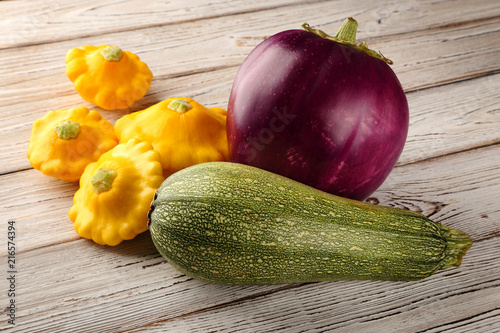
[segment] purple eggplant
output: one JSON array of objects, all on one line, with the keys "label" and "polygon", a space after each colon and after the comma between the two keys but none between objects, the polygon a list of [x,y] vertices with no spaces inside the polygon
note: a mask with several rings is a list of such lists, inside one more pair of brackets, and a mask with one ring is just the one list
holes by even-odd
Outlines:
[{"label": "purple eggplant", "polygon": [[349,17],[334,37],[303,24],[304,30],[287,30],[271,36],[258,45],[247,57],[237,72],[228,103],[227,129],[229,146],[232,161],[258,167],[284,176],[336,195],[358,200],[365,200],[383,183],[395,165],[403,149],[407,136],[409,117],[407,99],[400,83],[389,65],[392,61],[366,47],[366,43],[356,43],[355,38],[357,22]]}]

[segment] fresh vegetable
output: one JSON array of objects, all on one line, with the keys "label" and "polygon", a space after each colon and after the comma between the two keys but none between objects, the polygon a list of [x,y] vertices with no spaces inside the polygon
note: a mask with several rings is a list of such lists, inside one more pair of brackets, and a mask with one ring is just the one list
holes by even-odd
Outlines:
[{"label": "fresh vegetable", "polygon": [[228,152],[226,130],[226,111],[219,108],[208,108],[189,98],[182,97],[167,99],[144,110],[127,115],[119,119],[115,125],[115,130],[120,141],[125,142],[130,139],[136,137],[151,143],[160,154],[165,177],[172,173],[194,164],[212,161],[224,161],[229,159]]},{"label": "fresh vegetable", "polygon": [[242,64],[235,78],[229,100],[227,126],[229,146],[232,161],[251,165],[274,172],[336,195],[360,200],[364,200],[380,186],[397,162],[406,140],[409,118],[407,101],[403,89],[395,74],[389,66],[390,60],[367,48],[366,43],[357,44],[355,40],[357,22],[349,17],[333,38],[304,24],[305,30],[288,30],[269,37],[254,49]]},{"label": "fresh vegetable", "polygon": [[227,117],[227,111],[221,108],[215,107],[210,107],[210,109],[220,114],[225,117]]},{"label": "fresh vegetable", "polygon": [[163,178],[159,154],[152,147],[150,143],[134,139],[124,143],[120,144],[100,157],[98,161],[88,165],[80,181],[80,188],[75,194],[72,206],[68,214],[78,234],[99,244],[116,245],[125,240],[131,239],[148,229],[148,221],[147,214],[156,189],[162,184]]},{"label": "fresh vegetable", "polygon": [[147,65],[139,59],[137,55],[127,51],[122,51],[119,47],[108,45],[103,45],[99,46],[84,46],[72,49],[66,54],[66,73],[68,77],[74,84],[75,88],[82,98],[104,109],[109,110],[123,109],[131,106],[138,100],[142,98],[150,87],[153,75]]},{"label": "fresh vegetable", "polygon": [[68,110],[64,109],[50,111],[42,118],[36,120],[33,125],[27,153],[28,158],[32,166],[47,175],[71,182],[78,182],[88,164],[97,160],[101,155],[114,147],[119,143],[114,131],[113,126],[96,111],[90,111],[85,107],[76,107]]},{"label": "fresh vegetable", "polygon": [[150,212],[150,232],[155,245],[159,251],[172,265],[190,276],[214,283],[244,285],[275,284],[332,280],[374,279],[381,280],[418,280],[429,276],[438,270],[460,265],[462,258],[473,242],[467,234],[434,222],[420,214],[406,210],[369,204],[332,195],[286,178],[251,166],[226,162],[214,162],[196,165],[178,172],[167,179],[158,190]]}]

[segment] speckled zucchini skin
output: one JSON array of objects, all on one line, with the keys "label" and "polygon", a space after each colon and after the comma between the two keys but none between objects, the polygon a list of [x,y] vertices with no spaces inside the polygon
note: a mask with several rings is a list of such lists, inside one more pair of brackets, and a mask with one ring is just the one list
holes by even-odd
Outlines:
[{"label": "speckled zucchini skin", "polygon": [[468,235],[458,230],[448,228],[412,211],[363,203],[334,196],[275,174],[249,166],[226,162],[210,162],[196,165],[180,171],[169,177],[158,190],[150,212],[150,230],[155,246],[170,264],[189,276],[211,282],[222,284],[249,285],[276,284],[333,280],[418,280],[429,276],[440,269],[460,265],[462,258],[472,243]]}]

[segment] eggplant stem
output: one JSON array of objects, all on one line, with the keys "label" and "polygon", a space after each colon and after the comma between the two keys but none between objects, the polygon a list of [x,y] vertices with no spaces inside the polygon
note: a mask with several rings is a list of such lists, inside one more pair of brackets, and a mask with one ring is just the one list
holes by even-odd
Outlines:
[{"label": "eggplant stem", "polygon": [[350,17],[348,18],[347,18],[339,29],[334,37],[339,40],[342,40],[348,42],[356,42],[356,36],[358,25],[357,21],[355,20],[351,17]]},{"label": "eggplant stem", "polygon": [[312,28],[308,23],[303,23],[302,26],[306,31],[314,33],[319,36],[336,42],[345,45],[352,47],[365,53],[371,56],[379,59],[391,65],[393,64],[393,61],[387,58],[380,53],[373,50],[369,49],[365,41],[358,43],[356,41],[356,35],[358,24],[356,20],[350,17],[345,19],[342,25],[337,32],[335,36],[331,36],[327,34],[321,30]]}]

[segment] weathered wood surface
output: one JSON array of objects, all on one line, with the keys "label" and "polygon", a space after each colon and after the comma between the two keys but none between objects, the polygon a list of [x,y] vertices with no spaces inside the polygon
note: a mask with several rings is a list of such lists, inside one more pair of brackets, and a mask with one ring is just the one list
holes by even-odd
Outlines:
[{"label": "weathered wood surface", "polygon": [[[500,32],[500,4],[497,0],[465,1],[261,1],[194,1],[148,2],[132,0],[75,2],[64,0],[0,1],[0,223],[0,282],[0,306],[4,312],[7,305],[7,220],[15,220],[18,270],[16,290],[17,316],[15,328],[8,324],[6,312],[0,318],[0,329],[15,332],[468,332],[500,332]],[[147,232],[114,248],[98,246],[77,236],[67,215],[77,185],[45,176],[31,167],[25,155],[32,122],[50,110],[85,105],[101,112],[111,123],[126,113],[136,111],[169,97],[188,96],[210,106],[225,107],[235,73],[249,51],[264,38],[285,29],[298,28],[303,21],[333,34],[344,17],[353,16],[360,22],[358,37],[396,62],[393,67],[407,93],[411,115],[408,142],[397,166],[374,196],[383,204],[422,212],[434,220],[469,233],[475,242],[459,268],[448,269],[420,282],[402,283],[356,281],[258,287],[235,287],[212,285],[185,277],[164,261],[155,249]],[[65,75],[64,54],[72,47],[113,43],[138,54],[151,68],[155,76],[149,93],[129,110],[103,111],[81,100]]]}]

